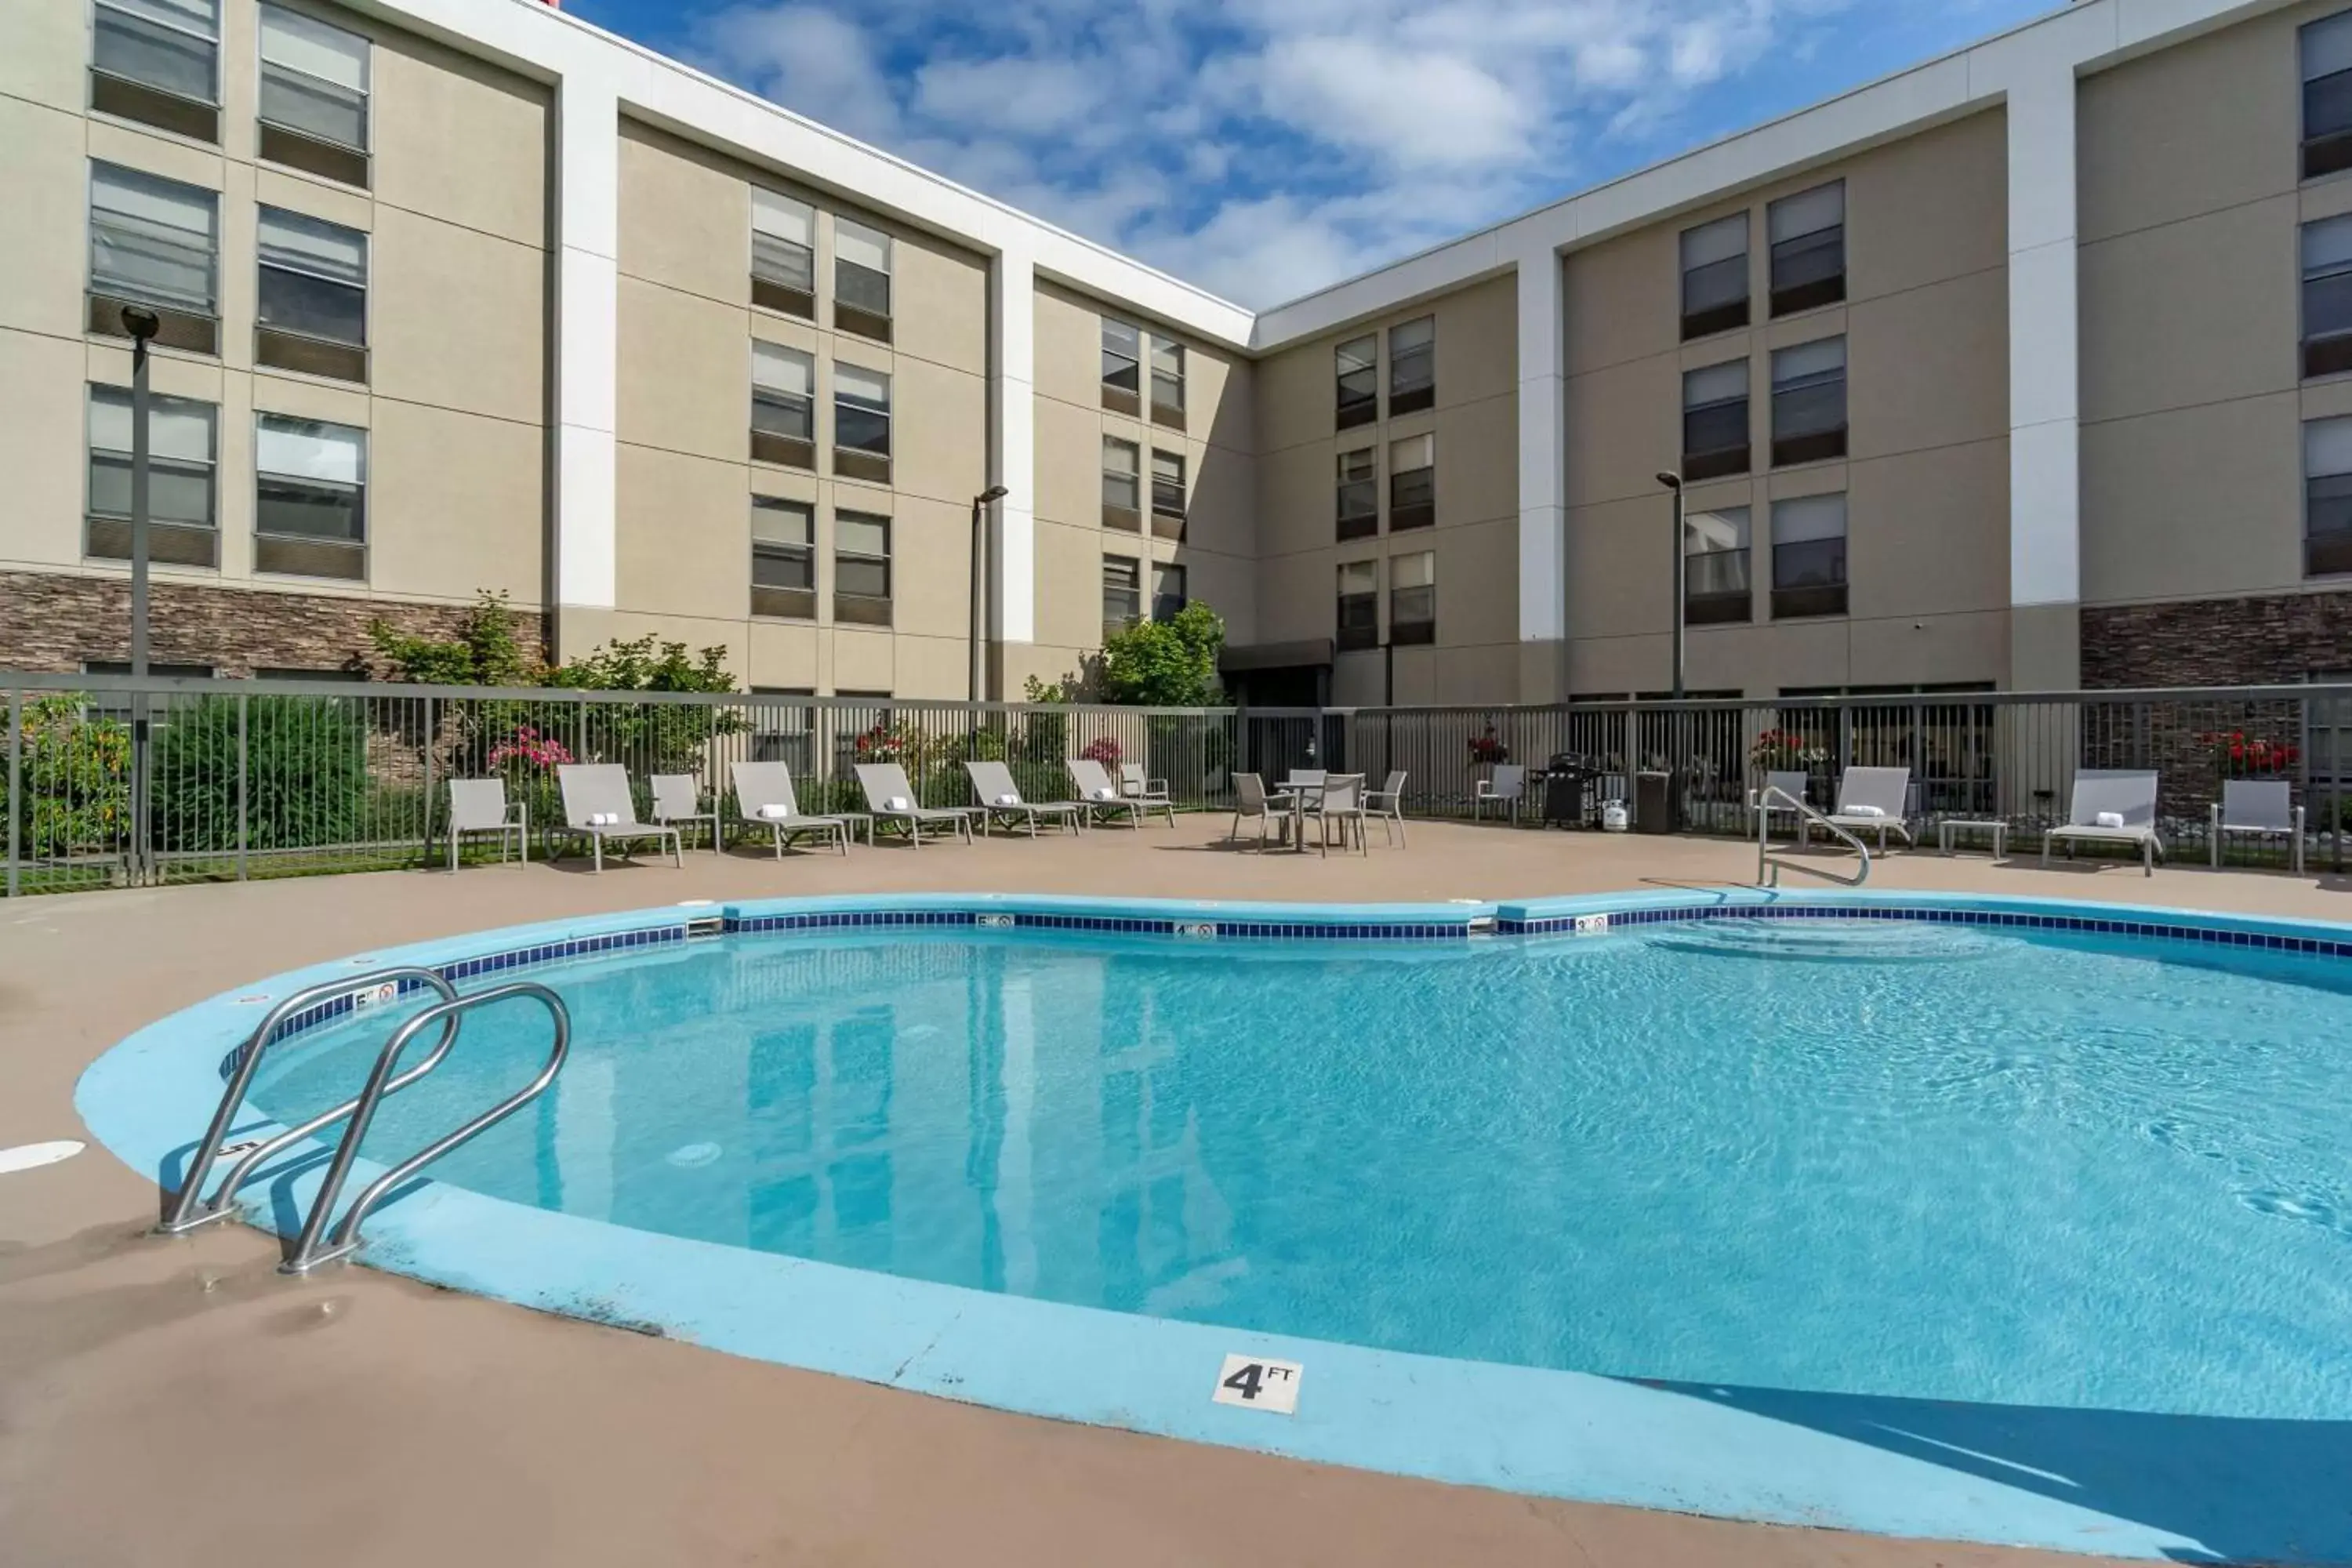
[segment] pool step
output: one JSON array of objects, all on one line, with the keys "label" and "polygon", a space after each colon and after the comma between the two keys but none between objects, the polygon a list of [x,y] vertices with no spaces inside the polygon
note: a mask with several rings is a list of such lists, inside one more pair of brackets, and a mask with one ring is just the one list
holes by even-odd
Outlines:
[{"label": "pool step", "polygon": [[1701,956],[1807,962],[1932,963],[1989,956],[2012,944],[1995,932],[1972,927],[1899,921],[1752,920],[1718,918],[1654,928],[1643,933],[1642,940],[1652,945]]}]

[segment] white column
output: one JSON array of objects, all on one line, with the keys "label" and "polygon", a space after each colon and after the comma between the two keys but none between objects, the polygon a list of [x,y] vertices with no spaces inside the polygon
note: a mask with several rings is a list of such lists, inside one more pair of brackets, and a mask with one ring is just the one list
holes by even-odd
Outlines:
[{"label": "white column", "polygon": [[2077,656],[2065,647],[2081,590],[2078,406],[2075,79],[2071,60],[2051,59],[2024,68],[2009,86],[2007,98],[2011,603],[2013,665],[2013,678],[2022,687],[2064,678]]},{"label": "white column", "polygon": [[1033,259],[1026,251],[1007,249],[997,256],[991,268],[990,481],[1009,492],[993,509],[990,564],[991,636],[998,645],[1034,641],[1034,297]]},{"label": "white column", "polygon": [[617,100],[612,85],[576,69],[564,75],[558,95],[557,298],[550,318],[554,348],[558,454],[555,504],[556,595],[559,605],[610,609],[615,603],[614,443],[616,387]]},{"label": "white column", "polygon": [[1519,258],[1517,275],[1517,430],[1519,526],[1517,542],[1518,637],[1522,646],[1521,700],[1549,701],[1566,695],[1557,689],[1563,658],[1558,646],[1566,636],[1564,395],[1564,268],[1557,253],[1547,247]]}]

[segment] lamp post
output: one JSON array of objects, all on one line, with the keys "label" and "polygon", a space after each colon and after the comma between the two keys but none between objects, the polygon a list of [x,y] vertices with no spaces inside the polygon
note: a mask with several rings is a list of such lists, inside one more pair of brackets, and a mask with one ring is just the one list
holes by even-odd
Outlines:
[{"label": "lamp post", "polygon": [[[143,682],[149,671],[149,590],[151,478],[150,444],[151,392],[149,344],[161,327],[155,311],[134,304],[121,310],[121,321],[133,342],[131,500],[131,504],[130,671],[135,682]],[[143,689],[135,688],[131,695],[131,862],[133,880],[140,879],[148,854],[149,701]]]},{"label": "lamp post", "polygon": [[983,691],[982,650],[982,629],[985,617],[984,579],[986,560],[984,508],[1008,495],[1006,487],[993,485],[974,497],[971,507],[972,536],[971,580],[970,678],[970,701],[981,702]]},{"label": "lamp post", "polygon": [[1673,507],[1673,554],[1672,583],[1673,586],[1671,697],[1678,702],[1685,696],[1685,511],[1684,483],[1678,472],[1662,469],[1654,478],[1671,493]]}]

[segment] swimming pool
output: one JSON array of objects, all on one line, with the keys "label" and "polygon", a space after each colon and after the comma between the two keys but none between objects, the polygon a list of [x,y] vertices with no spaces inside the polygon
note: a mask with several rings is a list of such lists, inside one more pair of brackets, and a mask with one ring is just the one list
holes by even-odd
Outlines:
[{"label": "swimming pool", "polygon": [[[523,952],[573,1012],[573,1057],[546,1099],[433,1168],[434,1182],[369,1222],[371,1262],[861,1376],[933,1356],[937,1392],[1538,1491],[1740,1514],[2115,1551],[2138,1545],[2074,1478],[1950,1439],[1928,1401],[2071,1422],[2235,1423],[2336,1427],[2352,1416],[2342,1345],[2352,1317],[2352,1092],[2336,1043],[2352,1036],[2352,931],[2062,906],[1776,895],[1347,911],[876,900],[726,910],[727,936],[688,942],[677,910],[603,927],[665,933],[617,946],[590,927],[375,958]],[[440,1070],[384,1105],[362,1152],[388,1163],[528,1079],[544,1056],[544,1022],[520,1010],[479,1014]],[[251,1104],[284,1125],[353,1093],[401,1006],[327,1019],[274,1050]],[[1208,1412],[1210,1345],[1305,1363],[1297,1417]],[[93,1068],[84,1110],[107,1142],[135,1067],[151,1106],[163,1041],[138,1038]],[[1433,1394],[1465,1426],[1449,1450],[1401,1415]],[[1182,1359],[1206,1359],[1139,1398],[1131,1357]],[[212,1003],[210,1046],[233,1039],[237,1002]],[[1088,1345],[1130,1363],[1079,1373],[1065,1358]],[[2136,1521],[2152,1549],[2210,1538]],[[300,1175],[267,1205],[287,1229]],[[1588,1427],[1584,1451],[1562,1453],[1561,1420]],[[1792,1426],[1838,1447],[1809,1460]],[[179,1106],[181,1144],[206,1108]]]}]

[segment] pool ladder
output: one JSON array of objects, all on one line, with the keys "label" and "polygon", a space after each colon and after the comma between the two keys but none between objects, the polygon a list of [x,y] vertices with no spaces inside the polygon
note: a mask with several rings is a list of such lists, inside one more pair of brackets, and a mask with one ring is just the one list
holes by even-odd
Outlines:
[{"label": "pool ladder", "polygon": [[[556,993],[536,983],[516,982],[461,995],[442,973],[425,967],[397,966],[310,986],[274,1005],[235,1054],[228,1082],[206,1131],[190,1156],[186,1175],[156,1229],[163,1234],[182,1235],[234,1213],[233,1194],[255,1170],[283,1150],[338,1122],[344,1122],[330,1167],[280,1271],[299,1275],[356,1251],[359,1229],[368,1214],[416,1172],[523,1108],[551,1086],[568,1057],[572,1026],[568,1010]],[[475,1009],[518,997],[530,997],[547,1008],[552,1027],[552,1049],[539,1073],[525,1087],[387,1171],[364,1189],[330,1233],[328,1222],[382,1099],[423,1079],[446,1058],[457,1040],[464,1016]],[[206,1201],[202,1190],[263,1058],[285,1021],[313,1006],[381,991],[388,985],[396,998],[404,987],[430,990],[440,998],[402,1023],[383,1048],[360,1095],[247,1150]],[[400,1058],[421,1033],[437,1024],[440,1033],[425,1059],[404,1071],[396,1071]]]},{"label": "pool ladder", "polygon": [[[1869,879],[1872,858],[1864,841],[1803,801],[1779,787],[1769,784],[1756,794],[1754,805],[1759,825],[1759,887],[1778,888],[1780,872],[1784,867],[1848,887],[1860,887]],[[1798,814],[1800,842],[1809,839],[1811,826],[1818,825],[1857,853],[1860,867],[1850,879],[1822,868],[1773,855],[1770,849],[1769,823],[1772,810],[1788,808]]]}]

